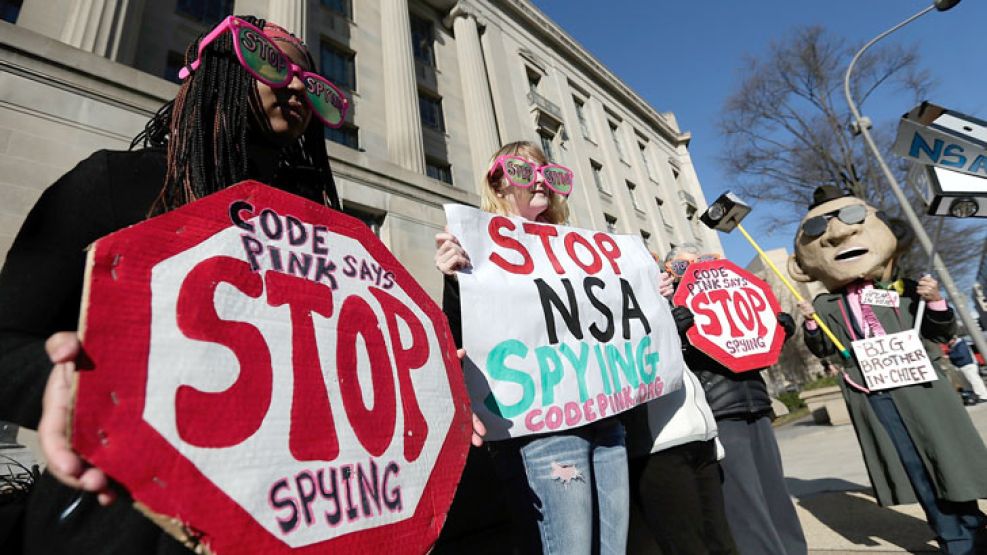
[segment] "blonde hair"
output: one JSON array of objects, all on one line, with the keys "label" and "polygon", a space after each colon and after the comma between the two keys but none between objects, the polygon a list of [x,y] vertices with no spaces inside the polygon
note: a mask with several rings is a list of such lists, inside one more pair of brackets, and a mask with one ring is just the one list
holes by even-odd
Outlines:
[{"label": "blonde hair", "polygon": [[[517,155],[533,160],[539,164],[547,164],[548,160],[541,148],[530,141],[517,141],[505,145],[494,153],[482,178],[480,206],[482,210],[508,216],[512,215],[509,204],[499,193],[512,186],[506,180],[501,166],[494,167],[494,163],[499,156],[508,155]],[[569,213],[566,197],[558,194],[548,189],[549,206],[538,216],[537,221],[554,224],[563,224],[568,221]]]}]

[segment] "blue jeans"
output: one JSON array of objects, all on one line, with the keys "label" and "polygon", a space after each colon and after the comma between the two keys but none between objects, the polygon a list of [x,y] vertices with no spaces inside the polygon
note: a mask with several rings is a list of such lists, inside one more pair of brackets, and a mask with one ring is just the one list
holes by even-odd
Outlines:
[{"label": "blue jeans", "polygon": [[954,502],[937,498],[934,485],[894,403],[892,396],[888,394],[879,393],[868,396],[869,403],[891,438],[917,497],[926,515],[928,523],[935,533],[944,553],[962,555],[971,555],[978,552],[976,545],[978,530],[983,527],[985,520],[983,513],[978,508],[977,501]]},{"label": "blue jeans", "polygon": [[629,519],[629,489],[627,459],[622,425],[615,417],[574,430],[530,438],[521,438],[491,443],[490,448],[497,472],[507,488],[516,530],[516,542],[521,553],[538,553],[568,555],[625,554]]}]

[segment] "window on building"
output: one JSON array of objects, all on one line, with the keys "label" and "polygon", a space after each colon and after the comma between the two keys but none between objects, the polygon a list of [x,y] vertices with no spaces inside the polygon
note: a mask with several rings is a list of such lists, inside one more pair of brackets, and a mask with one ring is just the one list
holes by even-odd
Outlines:
[{"label": "window on building", "polygon": [[345,18],[350,19],[352,18],[352,9],[350,0],[321,0],[321,5],[325,7],[330,11]]},{"label": "window on building", "polygon": [[431,20],[412,14],[410,15],[411,24],[411,32],[413,47],[414,58],[418,62],[431,67],[435,67],[434,42],[434,26]]},{"label": "window on building", "polygon": [[530,68],[527,68],[527,76],[529,87],[529,91],[538,94],[540,83],[542,78],[542,74]]},{"label": "window on building", "polygon": [[547,132],[539,131],[540,145],[549,162],[553,162],[556,160],[553,145],[554,137]]},{"label": "window on building", "polygon": [[339,128],[335,128],[325,127],[325,138],[331,141],[348,147],[354,149],[359,149],[358,127],[349,124],[345,124]]},{"label": "window on building", "polygon": [[604,179],[602,173],[602,165],[594,161],[591,161],[591,165],[594,182],[598,191],[603,192],[601,193],[610,194],[606,187]]},{"label": "window on building", "polygon": [[447,162],[428,157],[426,159],[426,174],[430,177],[437,180],[442,181],[448,184],[453,184],[451,168],[450,164]]},{"label": "window on building", "polygon": [[445,132],[444,121],[441,98],[432,96],[419,90],[419,104],[421,121],[423,126],[440,132]]},{"label": "window on building", "polygon": [[349,203],[344,202],[342,211],[346,214],[358,219],[368,226],[375,235],[379,236],[386,213],[384,212],[353,205]]},{"label": "window on building", "polygon": [[641,160],[647,175],[650,179],[654,177],[649,160],[647,154],[647,143],[639,142],[638,144]]},{"label": "window on building", "polygon": [[655,197],[656,204],[658,209],[659,216],[665,226],[669,228],[672,227],[671,222],[668,218],[663,208],[664,202],[661,198]]},{"label": "window on building", "polygon": [[0,19],[1,19],[10,23],[16,23],[20,10],[22,6],[23,0],[0,0]]},{"label": "window on building", "polygon": [[190,17],[206,25],[213,25],[217,23],[225,17],[232,14],[234,1],[232,0],[178,0],[176,7],[176,11],[181,14]]},{"label": "window on building", "polygon": [[574,101],[576,110],[577,118],[584,138],[590,139],[591,138],[588,120],[587,120],[585,112],[585,102],[574,96]]},{"label": "window on building", "polygon": [[639,211],[644,211],[638,202],[636,190],[636,185],[630,181],[626,181],[626,184],[633,208]]},{"label": "window on building", "polygon": [[642,238],[646,246],[646,247],[650,248],[651,246],[651,233],[647,231],[642,229],[640,232]]},{"label": "window on building", "polygon": [[163,77],[165,79],[175,83],[182,83],[178,76],[178,75],[185,62],[183,54],[173,51],[169,51],[167,55]]},{"label": "window on building", "polygon": [[607,232],[612,233],[618,233],[617,224],[617,218],[609,214],[604,214],[606,225]]},{"label": "window on building", "polygon": [[322,41],[320,47],[320,73],[336,85],[343,89],[351,92],[356,90],[355,58],[355,54],[326,41]]},{"label": "window on building", "polygon": [[694,220],[698,221],[697,214],[697,207],[690,204],[685,205],[686,218],[691,222]]},{"label": "window on building", "polygon": [[612,139],[616,149],[619,155],[622,160],[626,160],[626,156],[624,152],[623,146],[619,136],[619,127],[617,123],[610,121],[609,123],[609,127]]}]

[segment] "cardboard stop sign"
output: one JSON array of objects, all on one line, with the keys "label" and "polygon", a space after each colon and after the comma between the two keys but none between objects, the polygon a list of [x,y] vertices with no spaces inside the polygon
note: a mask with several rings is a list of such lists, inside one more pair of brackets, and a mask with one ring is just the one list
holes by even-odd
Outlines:
[{"label": "cardboard stop sign", "polygon": [[80,334],[93,367],[79,373],[73,420],[73,446],[83,457],[112,476],[169,531],[214,553],[426,552],[436,539],[447,514],[467,454],[471,425],[463,379],[448,325],[440,310],[371,231],[361,221],[257,182],[247,181],[168,213],[99,239],[89,252]]},{"label": "cardboard stop sign", "polygon": [[784,342],[784,332],[779,325],[777,317],[780,307],[768,284],[753,274],[724,259],[690,264],[673,297],[673,305],[689,307],[695,318],[695,323],[686,333],[691,344],[724,366],[737,373],[764,368],[777,362]]}]

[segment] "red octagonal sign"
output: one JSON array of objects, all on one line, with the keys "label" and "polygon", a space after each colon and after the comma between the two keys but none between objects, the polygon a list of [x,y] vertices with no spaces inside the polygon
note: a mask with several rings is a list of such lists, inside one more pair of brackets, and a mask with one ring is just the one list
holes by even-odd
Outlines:
[{"label": "red octagonal sign", "polygon": [[784,332],[779,325],[777,317],[780,307],[768,284],[753,274],[724,259],[690,264],[673,297],[673,305],[689,307],[695,318],[695,325],[689,328],[686,334],[691,344],[724,366],[737,373],[764,368],[777,362],[784,342]]},{"label": "red octagonal sign", "polygon": [[81,333],[93,369],[80,372],[73,422],[73,446],[83,456],[125,486],[139,504],[183,528],[184,539],[205,545],[212,553],[339,552],[425,553],[435,541],[447,514],[468,451],[470,428],[467,396],[448,325],[439,309],[378,239],[359,220],[250,180],[166,214],[98,240],[90,252]]}]

